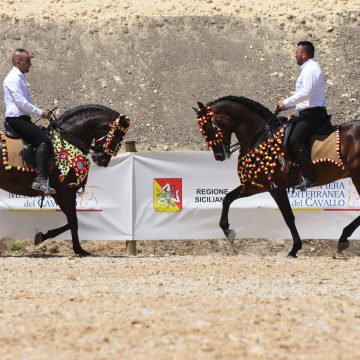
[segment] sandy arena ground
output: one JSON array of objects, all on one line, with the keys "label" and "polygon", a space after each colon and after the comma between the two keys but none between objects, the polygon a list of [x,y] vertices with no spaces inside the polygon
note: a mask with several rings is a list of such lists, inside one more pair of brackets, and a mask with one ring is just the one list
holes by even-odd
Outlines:
[{"label": "sandy arena ground", "polygon": [[140,255],[136,257],[124,257],[124,243],[92,242],[83,245],[97,255],[90,258],[73,258],[69,243],[50,240],[41,250],[28,244],[22,251],[4,251],[0,260],[1,283],[0,288],[0,359],[151,359],[354,359],[360,357],[358,334],[360,330],[359,257],[353,254],[360,252],[357,243],[351,245],[350,257],[332,256],[336,248],[336,242],[306,241],[297,261],[285,258],[291,242],[250,240],[236,241],[232,247],[225,242],[139,242]]}]

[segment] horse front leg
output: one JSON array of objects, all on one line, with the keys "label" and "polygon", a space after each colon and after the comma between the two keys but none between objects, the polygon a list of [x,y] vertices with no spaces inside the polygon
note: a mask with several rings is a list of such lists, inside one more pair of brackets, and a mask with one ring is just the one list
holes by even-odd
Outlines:
[{"label": "horse front leg", "polygon": [[297,258],[297,253],[302,247],[302,242],[297,230],[295,223],[295,217],[288,198],[287,192],[285,187],[279,187],[270,191],[271,196],[273,197],[292,235],[293,241],[293,246],[291,250],[288,255],[288,257]]},{"label": "horse front leg", "polygon": [[[68,222],[66,225],[50,230],[45,234],[41,232],[37,232],[35,235],[34,240],[34,245],[36,246],[50,238],[54,238],[68,230],[70,230],[70,226]],[[54,195],[52,196],[56,203],[58,204],[58,196]]]},{"label": "horse front leg", "polygon": [[55,229],[50,230],[45,234],[41,233],[43,232],[38,232],[35,234],[34,243],[36,245],[37,245],[50,238],[53,238],[57,236],[70,229],[70,228],[69,224],[67,224],[63,226]]},{"label": "horse front leg", "polygon": [[236,188],[227,194],[226,195],[222,203],[222,210],[220,222],[219,224],[223,231],[227,239],[231,243],[233,243],[235,238],[236,234],[235,230],[231,229],[228,220],[228,216],[229,210],[231,203],[237,199],[250,196],[264,191],[260,188],[249,185],[246,188],[242,193],[242,187],[241,185]]},{"label": "horse front leg", "polygon": [[75,254],[82,256],[88,256],[92,254],[81,247],[78,235],[78,222],[76,210],[76,192],[68,190],[65,192],[67,193],[62,193],[61,196],[58,196],[57,201],[59,206],[64,213],[67,219],[68,224],[63,227],[64,229],[67,225],[71,232],[73,248]]}]

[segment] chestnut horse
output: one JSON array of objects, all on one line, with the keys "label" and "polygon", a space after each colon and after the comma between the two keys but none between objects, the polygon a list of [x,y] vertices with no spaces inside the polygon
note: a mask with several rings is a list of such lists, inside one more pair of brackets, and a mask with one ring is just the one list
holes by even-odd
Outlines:
[{"label": "chestnut horse", "polygon": [[[99,105],[83,105],[65,112],[58,120],[52,116],[48,130],[52,131],[61,135],[61,138],[78,148],[85,155],[91,154],[94,161],[98,166],[106,167],[112,156],[116,154],[121,146],[121,142],[131,122],[127,117],[107,107]],[[50,172],[50,186],[56,190],[56,194],[52,196],[67,218],[67,225],[49,231],[45,234],[39,232],[34,236],[36,245],[47,239],[55,237],[68,230],[71,232],[74,253],[82,256],[86,256],[91,254],[81,247],[78,235],[78,222],[76,210],[76,196],[79,189],[85,185],[86,177],[80,184],[73,169],[71,169],[63,181],[59,179],[59,168],[52,166]],[[2,157],[0,165],[0,188],[12,193],[32,197],[40,195],[38,191],[32,189],[31,185],[35,176],[35,172],[20,171],[15,168],[8,168]]]},{"label": "chestnut horse", "polygon": [[[269,110],[260,104],[244,97],[228,96],[210,102],[206,106],[202,103],[198,102],[199,109],[193,108],[197,113],[200,129],[209,145],[212,149],[216,160],[222,161],[234,151],[240,149],[239,158],[242,158],[255,149],[281,128],[285,118],[279,118]],[[248,177],[236,188],[227,194],[223,201],[221,219],[219,224],[228,240],[233,241],[236,234],[234,230],[230,229],[228,219],[228,213],[231,204],[234,200],[251,196],[263,192],[268,191],[275,201],[292,235],[293,245],[288,257],[296,257],[297,252],[302,248],[302,242],[295,225],[295,218],[288,198],[287,189],[292,188],[300,181],[300,175],[298,169],[290,172],[284,171],[284,150],[280,141],[273,146],[275,154],[271,155],[270,164],[266,172],[262,172],[258,167],[255,171],[256,181],[254,181],[252,170],[248,173]],[[346,177],[350,177],[358,193],[360,193],[360,121],[350,121],[339,126],[339,143],[338,154],[343,166],[337,166],[329,162],[320,162],[314,165],[317,178],[317,185],[324,185]],[[360,224],[360,215],[344,228],[338,243],[338,252],[342,251],[349,247],[348,239]],[[231,134],[236,136],[238,143],[231,146]],[[244,174],[239,170],[240,180]],[[292,176],[295,171],[297,176]]]}]

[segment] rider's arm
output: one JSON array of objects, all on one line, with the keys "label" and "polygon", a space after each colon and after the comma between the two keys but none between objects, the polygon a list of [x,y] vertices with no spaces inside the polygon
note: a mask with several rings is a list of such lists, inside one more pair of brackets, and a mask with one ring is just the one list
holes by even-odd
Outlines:
[{"label": "rider's arm", "polygon": [[27,114],[36,116],[40,117],[43,115],[43,111],[39,108],[35,106],[30,102],[28,101],[24,95],[21,90],[21,84],[17,81],[16,81],[12,79],[5,84],[4,85],[4,89],[5,87],[7,91],[11,98],[11,99],[19,109],[23,110]]}]

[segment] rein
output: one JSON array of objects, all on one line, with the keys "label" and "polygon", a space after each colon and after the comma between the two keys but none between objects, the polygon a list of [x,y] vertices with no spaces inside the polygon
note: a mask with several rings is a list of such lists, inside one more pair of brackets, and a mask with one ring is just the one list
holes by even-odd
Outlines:
[{"label": "rein", "polygon": [[56,129],[60,130],[60,136],[62,139],[62,135],[65,135],[69,138],[71,143],[80,150],[87,155],[88,153],[97,152],[100,156],[100,154],[96,149],[96,148],[92,146],[93,145],[88,146],[82,141],[65,130],[59,125],[57,123],[54,127],[54,124],[51,124],[52,129]]},{"label": "rein", "polygon": [[[274,113],[267,122],[252,134],[243,140],[239,141],[234,144],[230,144],[229,146],[224,145],[225,152],[228,158],[230,158],[231,154],[232,154],[238,150],[245,144],[250,140],[260,133],[264,131],[269,125],[271,123],[275,120],[279,121],[277,117],[280,111],[277,108]],[[274,129],[269,129],[272,130]]]},{"label": "rein", "polygon": [[116,154],[119,147],[118,145],[114,150],[110,150],[109,146],[114,136],[115,131],[118,129],[123,130],[124,134],[131,123],[127,117],[126,118],[128,125],[126,128],[122,128],[120,125],[121,114],[117,117],[111,126],[109,132],[105,135],[99,139],[95,140],[95,144],[106,138],[106,140],[103,146],[102,151],[99,151],[97,146],[87,145],[82,141],[61,127],[58,123],[57,119],[53,113],[51,113],[50,125],[53,130],[58,129],[60,133],[60,138],[64,134],[71,140],[72,144],[80,150],[87,155],[89,153],[96,156],[100,156],[104,154],[108,154],[112,156]]}]

